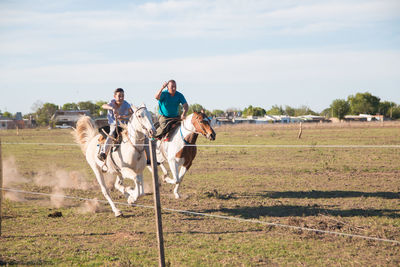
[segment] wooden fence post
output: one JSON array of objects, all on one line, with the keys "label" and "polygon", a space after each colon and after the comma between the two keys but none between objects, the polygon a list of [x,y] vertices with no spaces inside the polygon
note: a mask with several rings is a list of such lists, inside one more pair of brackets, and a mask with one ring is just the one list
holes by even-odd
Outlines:
[{"label": "wooden fence post", "polygon": [[298,135],[298,139],[300,139],[302,134],[302,122],[300,122],[299,132]]},{"label": "wooden fence post", "polygon": [[3,172],[2,157],[1,142],[1,138],[0,141],[0,237],[2,234],[2,209],[3,191]]},{"label": "wooden fence post", "polygon": [[160,267],[164,267],[165,265],[164,245],[163,236],[162,222],[161,213],[161,209],[159,189],[158,178],[157,160],[156,155],[156,141],[152,139],[149,143],[150,147],[151,163],[153,178],[153,184],[155,211],[156,222],[157,232],[158,243],[159,261],[159,265]]}]

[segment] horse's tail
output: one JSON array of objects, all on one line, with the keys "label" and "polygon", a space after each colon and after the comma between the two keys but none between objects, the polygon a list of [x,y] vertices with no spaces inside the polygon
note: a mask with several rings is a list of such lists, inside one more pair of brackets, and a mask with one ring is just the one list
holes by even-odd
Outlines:
[{"label": "horse's tail", "polygon": [[85,155],[87,148],[87,146],[90,140],[95,136],[96,136],[97,132],[95,128],[94,124],[92,120],[89,116],[84,115],[78,119],[76,126],[76,128],[72,133],[74,137],[76,142],[80,145],[83,152]]}]

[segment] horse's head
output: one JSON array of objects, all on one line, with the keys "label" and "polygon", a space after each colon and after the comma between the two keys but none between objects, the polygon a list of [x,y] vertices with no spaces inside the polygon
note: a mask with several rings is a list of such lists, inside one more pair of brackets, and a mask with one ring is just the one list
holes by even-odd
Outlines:
[{"label": "horse's head", "polygon": [[145,105],[146,104],[142,104],[140,107],[136,107],[132,105],[132,108],[134,112],[130,118],[129,121],[129,126],[127,127],[133,127],[132,131],[133,130],[138,131],[145,135],[149,137],[153,137],[156,131],[150,114]]},{"label": "horse's head", "polygon": [[194,112],[191,121],[197,133],[201,134],[210,140],[215,140],[216,136],[216,134],[212,128],[210,124],[210,121],[207,116],[203,113]]}]

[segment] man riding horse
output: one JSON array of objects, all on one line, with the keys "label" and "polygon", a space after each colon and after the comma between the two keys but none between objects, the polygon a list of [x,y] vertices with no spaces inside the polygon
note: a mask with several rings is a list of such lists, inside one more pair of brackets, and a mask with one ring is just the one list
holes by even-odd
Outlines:
[{"label": "man riding horse", "polygon": [[[177,121],[184,120],[186,116],[188,109],[188,105],[186,100],[182,93],[178,92],[176,89],[176,83],[174,80],[170,80],[162,85],[162,88],[157,91],[155,97],[158,101],[159,107],[159,115],[158,119],[159,123],[159,127],[157,129],[155,137],[160,139],[165,136],[170,129],[172,124]],[[180,117],[179,115],[179,105],[182,104],[183,111]],[[169,142],[168,135],[164,140]],[[167,86],[167,90],[163,89]]]}]

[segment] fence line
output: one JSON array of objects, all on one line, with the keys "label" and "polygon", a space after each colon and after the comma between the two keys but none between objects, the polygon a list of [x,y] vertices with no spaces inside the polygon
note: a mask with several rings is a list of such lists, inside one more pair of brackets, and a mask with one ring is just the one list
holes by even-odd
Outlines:
[{"label": "fence line", "polygon": [[[400,148],[400,145],[312,145],[314,144],[308,145],[269,145],[265,144],[253,145],[246,145],[242,144],[234,145],[235,144],[229,145],[199,145],[196,144],[192,145],[184,145],[186,146],[209,147],[240,147],[263,148]],[[52,146],[79,146],[79,144],[71,143],[30,143],[8,142],[3,142],[2,145],[38,145],[43,146],[47,145]],[[135,144],[135,146],[150,146],[147,144]]]},{"label": "fence line", "polygon": [[[301,230],[311,232],[327,234],[364,239],[369,240],[399,244],[400,244],[400,241],[388,239],[346,233],[331,231],[316,229],[305,227],[295,226],[269,222],[257,220],[244,219],[240,218],[221,215],[210,214],[191,211],[175,209],[167,208],[162,208],[162,210],[172,212],[187,214],[197,216],[201,216],[236,221],[246,223],[253,223],[284,228],[287,228],[297,230]],[[70,199],[74,199],[88,201],[95,201],[108,204],[107,200],[102,200],[86,198],[71,196],[56,194],[52,194],[37,192],[33,192],[10,188],[0,188],[0,191],[7,191],[26,194],[38,195],[63,198]],[[144,208],[154,209],[154,206],[150,206],[137,204],[131,204],[119,202],[114,203],[125,206],[132,206]]]}]

